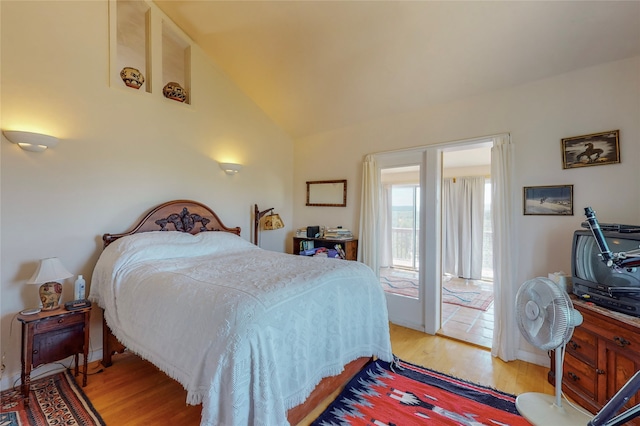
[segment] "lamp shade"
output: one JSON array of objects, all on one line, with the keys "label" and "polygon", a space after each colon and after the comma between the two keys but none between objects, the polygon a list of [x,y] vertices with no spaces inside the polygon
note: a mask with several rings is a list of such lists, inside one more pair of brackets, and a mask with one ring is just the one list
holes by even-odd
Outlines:
[{"label": "lamp shade", "polygon": [[284,224],[281,218],[280,218],[279,214],[273,214],[266,216],[266,217],[264,221],[264,229],[267,230],[273,230],[280,229],[284,227]]},{"label": "lamp shade", "polygon": [[65,279],[74,276],[62,264],[60,260],[56,257],[41,259],[37,269],[33,275],[25,284],[43,284]]},{"label": "lamp shade", "polygon": [[[62,292],[62,285],[56,281],[65,279],[73,276],[62,264],[58,257],[41,259],[37,269],[31,278],[27,282],[27,284],[40,284],[39,293],[43,311],[51,311],[59,308],[59,302]],[[37,310],[32,312],[37,312]]]}]

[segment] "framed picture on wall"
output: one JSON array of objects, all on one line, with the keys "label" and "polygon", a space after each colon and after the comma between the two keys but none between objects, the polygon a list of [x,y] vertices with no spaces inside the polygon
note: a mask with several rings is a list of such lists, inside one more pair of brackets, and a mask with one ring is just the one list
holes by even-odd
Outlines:
[{"label": "framed picture on wall", "polygon": [[523,188],[523,215],[561,215],[566,216],[568,215],[573,216],[573,185],[556,185],[552,186],[535,186]]},{"label": "framed picture on wall", "polygon": [[619,136],[619,130],[615,130],[605,132],[567,138],[561,139],[563,159],[563,169],[579,168],[588,166],[605,165],[609,164],[620,163]]}]

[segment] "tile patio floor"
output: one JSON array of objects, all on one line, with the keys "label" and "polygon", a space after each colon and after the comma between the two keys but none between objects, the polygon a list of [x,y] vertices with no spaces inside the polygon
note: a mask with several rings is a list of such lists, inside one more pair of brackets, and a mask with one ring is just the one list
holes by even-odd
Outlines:
[{"label": "tile patio floor", "polygon": [[[437,334],[466,342],[482,347],[487,348],[491,348],[494,323],[494,304],[492,302],[488,309],[484,311],[447,303],[442,303],[442,327]],[[407,277],[412,275],[410,272],[390,269],[383,272],[388,276],[393,275],[401,277]],[[474,281],[474,285],[491,286],[491,282],[483,281]],[[412,290],[406,289],[400,293],[407,293]],[[453,278],[453,280],[465,280],[457,278]],[[382,282],[383,288],[385,288],[384,282]]]}]

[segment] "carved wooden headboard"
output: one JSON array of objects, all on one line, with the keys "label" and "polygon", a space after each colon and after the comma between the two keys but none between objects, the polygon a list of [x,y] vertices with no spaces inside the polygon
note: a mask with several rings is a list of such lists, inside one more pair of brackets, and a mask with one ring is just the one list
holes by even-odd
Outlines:
[{"label": "carved wooden headboard", "polygon": [[241,227],[229,228],[224,225],[216,214],[208,207],[196,201],[184,200],[174,200],[162,204],[154,208],[136,225],[130,230],[124,233],[118,234],[105,234],[102,236],[104,247],[108,246],[112,242],[121,237],[143,232],[158,231],[173,231],[188,232],[192,234],[208,231],[219,231],[235,233],[236,235],[240,235]]}]

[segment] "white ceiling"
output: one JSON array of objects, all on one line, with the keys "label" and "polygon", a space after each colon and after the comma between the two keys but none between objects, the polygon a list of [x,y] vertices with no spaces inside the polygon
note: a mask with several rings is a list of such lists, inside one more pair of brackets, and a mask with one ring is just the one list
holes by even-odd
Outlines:
[{"label": "white ceiling", "polygon": [[597,64],[640,55],[640,1],[286,1],[225,1],[155,0],[156,4],[186,33],[277,123],[295,139],[374,119],[510,87]]}]

